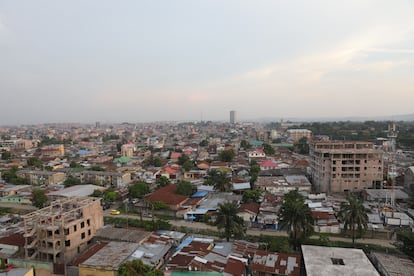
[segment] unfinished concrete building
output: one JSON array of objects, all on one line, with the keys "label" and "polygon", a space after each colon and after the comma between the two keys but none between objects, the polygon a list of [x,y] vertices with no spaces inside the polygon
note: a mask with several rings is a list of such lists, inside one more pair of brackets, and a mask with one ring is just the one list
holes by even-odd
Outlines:
[{"label": "unfinished concrete building", "polygon": [[336,192],[342,192],[366,189],[367,188],[380,188],[383,180],[383,151],[374,148],[374,144],[370,142],[350,141],[331,141],[329,142],[315,142],[310,144],[311,172],[314,187],[317,192],[323,192],[327,193]]},{"label": "unfinished concrete building", "polygon": [[25,258],[31,260],[38,260],[64,264],[70,261],[87,246],[94,236],[97,229],[103,226],[103,211],[101,206],[100,199],[95,198],[76,197],[72,198],[53,201],[50,206],[23,216],[24,224],[25,250]]}]

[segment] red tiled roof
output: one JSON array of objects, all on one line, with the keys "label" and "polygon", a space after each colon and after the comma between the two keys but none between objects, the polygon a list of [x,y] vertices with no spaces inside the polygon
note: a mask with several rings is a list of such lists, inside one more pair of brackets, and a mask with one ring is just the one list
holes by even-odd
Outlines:
[{"label": "red tiled roof", "polygon": [[249,203],[244,203],[240,205],[240,211],[249,211],[258,215],[259,211],[260,204],[255,202],[251,202]]},{"label": "red tiled roof", "polygon": [[177,186],[172,184],[161,188],[146,196],[147,199],[152,202],[158,202],[160,201],[166,203],[167,205],[174,206],[182,203],[189,197],[182,195],[176,194],[176,192]]},{"label": "red tiled roof", "polygon": [[0,239],[0,244],[3,244],[17,246],[21,247],[25,245],[25,238],[24,238],[22,233],[17,233],[1,238]]},{"label": "red tiled roof", "polygon": [[262,167],[277,167],[277,164],[271,160],[268,160],[264,161],[259,164],[261,168]]},{"label": "red tiled roof", "polygon": [[108,244],[109,243],[99,242],[92,247],[83,254],[70,263],[70,265],[75,266],[77,266],[82,263],[89,259],[91,257]]},{"label": "red tiled roof", "polygon": [[312,215],[313,219],[323,219],[327,220],[329,219],[331,215],[327,212],[316,211],[312,211]]},{"label": "red tiled roof", "polygon": [[170,156],[170,159],[179,159],[177,158],[181,157],[182,153],[178,152],[172,152]]},{"label": "red tiled roof", "polygon": [[245,267],[244,263],[238,260],[231,258],[229,258],[225,267],[224,272],[236,276],[240,276],[245,275]]},{"label": "red tiled roof", "polygon": [[[253,272],[263,272],[272,274],[283,275],[289,275],[300,276],[300,268],[301,258],[299,255],[278,253],[276,252],[270,252],[259,250],[256,253],[254,258],[251,264],[251,268]],[[288,265],[287,267],[288,258],[295,258],[295,265],[292,271],[287,271]],[[256,259],[260,262],[255,262]],[[274,264],[271,266],[268,264]]]}]

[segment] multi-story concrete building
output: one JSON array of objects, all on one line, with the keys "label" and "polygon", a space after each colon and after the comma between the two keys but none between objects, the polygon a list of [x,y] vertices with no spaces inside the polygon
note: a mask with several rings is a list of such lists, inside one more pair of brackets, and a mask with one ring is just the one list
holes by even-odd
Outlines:
[{"label": "multi-story concrete building", "polygon": [[42,155],[44,157],[51,157],[49,158],[57,157],[61,157],[65,155],[64,145],[60,144],[61,145],[50,145],[46,146],[41,149]]},{"label": "multi-story concrete building", "polygon": [[65,180],[66,176],[65,173],[61,172],[46,171],[40,170],[20,170],[22,171],[18,171],[17,175],[28,180],[29,184],[34,185],[49,185],[61,183]]},{"label": "multi-story concrete building", "polygon": [[296,142],[305,137],[309,142],[312,136],[312,132],[310,130],[306,129],[289,129],[288,131],[287,129],[288,139],[288,140],[292,142]]},{"label": "multi-story concrete building", "polygon": [[25,250],[25,258],[29,260],[38,260],[56,263],[68,263],[80,252],[85,249],[96,233],[96,230],[103,226],[103,212],[100,201],[98,198],[72,197],[73,198],[53,201],[50,206],[23,216],[24,226]]},{"label": "multi-story concrete building", "polygon": [[86,183],[116,188],[122,188],[124,187],[131,182],[131,174],[129,173],[107,172],[105,171],[83,171],[80,175],[80,179],[81,183]]},{"label": "multi-story concrete building", "polygon": [[380,188],[383,180],[383,152],[374,148],[374,144],[370,142],[340,141],[333,141],[331,142],[315,142],[310,144],[311,170],[311,174],[315,190],[318,192],[339,192],[359,190],[370,188]]},{"label": "multi-story concrete building", "polygon": [[234,111],[230,111],[230,124],[235,124],[236,122],[236,111],[232,110]]}]

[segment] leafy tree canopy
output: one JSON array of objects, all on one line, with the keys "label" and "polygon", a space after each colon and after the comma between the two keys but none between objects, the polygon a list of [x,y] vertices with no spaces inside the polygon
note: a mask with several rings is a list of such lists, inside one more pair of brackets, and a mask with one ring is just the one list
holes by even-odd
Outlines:
[{"label": "leafy tree canopy", "polygon": [[103,198],[105,201],[109,201],[113,202],[119,199],[119,194],[116,192],[112,190],[109,190],[105,191]]},{"label": "leafy tree canopy", "polygon": [[118,275],[123,276],[143,275],[148,276],[163,276],[164,274],[161,270],[152,268],[150,266],[146,265],[139,259],[135,259],[135,260],[122,263],[118,271]]},{"label": "leafy tree canopy", "polygon": [[230,150],[224,150],[219,153],[218,158],[220,161],[225,162],[232,162],[235,156],[235,153],[233,149],[228,149]]},{"label": "leafy tree canopy", "polygon": [[190,161],[190,157],[188,155],[184,154],[182,154],[178,159],[178,163],[179,165],[183,165],[185,162]]},{"label": "leafy tree canopy", "polygon": [[244,234],[246,229],[244,226],[244,222],[241,217],[237,215],[238,211],[238,205],[233,202],[228,202],[220,204],[219,203],[219,207],[217,211],[217,215],[215,223],[219,230],[224,229],[224,235],[227,241],[229,241],[231,237],[238,238],[242,238]]},{"label": "leafy tree canopy", "polygon": [[290,237],[291,242],[295,250],[297,250],[302,241],[312,234],[313,230],[313,220],[310,208],[305,203],[305,198],[297,190],[293,190],[284,195],[284,201],[281,207],[280,214],[280,223],[282,227],[286,227]]},{"label": "leafy tree canopy", "polygon": [[275,154],[275,150],[274,149],[270,144],[264,143],[263,146],[263,151],[264,151],[266,155],[273,155]]},{"label": "leafy tree canopy", "polygon": [[32,205],[38,208],[43,208],[47,202],[48,201],[48,197],[46,195],[44,190],[38,189],[36,189],[32,191]]},{"label": "leafy tree canopy", "polygon": [[350,230],[352,234],[352,243],[355,244],[355,240],[358,236],[362,236],[363,233],[367,230],[368,216],[364,206],[363,205],[363,201],[353,196],[348,197],[349,204],[342,204],[338,215],[341,220],[344,224],[344,230]]},{"label": "leafy tree canopy", "polygon": [[150,191],[149,185],[144,182],[141,181],[129,187],[129,197],[132,198],[140,198],[149,193]]},{"label": "leafy tree canopy", "polygon": [[193,188],[191,183],[187,181],[181,181],[177,184],[177,188],[176,193],[179,194],[189,196],[193,194]]},{"label": "leafy tree canopy", "polygon": [[165,176],[161,176],[161,177],[157,179],[156,183],[157,183],[158,188],[164,187],[170,184],[170,180]]},{"label": "leafy tree canopy", "polygon": [[69,187],[77,185],[80,185],[81,183],[80,179],[77,178],[71,175],[69,175],[63,183],[63,184],[65,187]]},{"label": "leafy tree canopy", "polygon": [[209,144],[208,140],[205,139],[203,140],[199,143],[199,146],[204,147],[208,146]]},{"label": "leafy tree canopy", "polygon": [[243,201],[244,203],[255,202],[259,202],[260,198],[261,198],[262,192],[261,190],[247,190],[243,192],[242,202]]}]

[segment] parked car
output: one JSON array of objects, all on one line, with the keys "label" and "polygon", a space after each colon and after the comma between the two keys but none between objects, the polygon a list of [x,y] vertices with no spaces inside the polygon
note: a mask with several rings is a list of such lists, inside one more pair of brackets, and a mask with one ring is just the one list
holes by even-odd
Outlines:
[{"label": "parked car", "polygon": [[111,210],[110,214],[113,215],[119,215],[120,213],[120,211],[118,210],[112,209],[114,210]]}]

